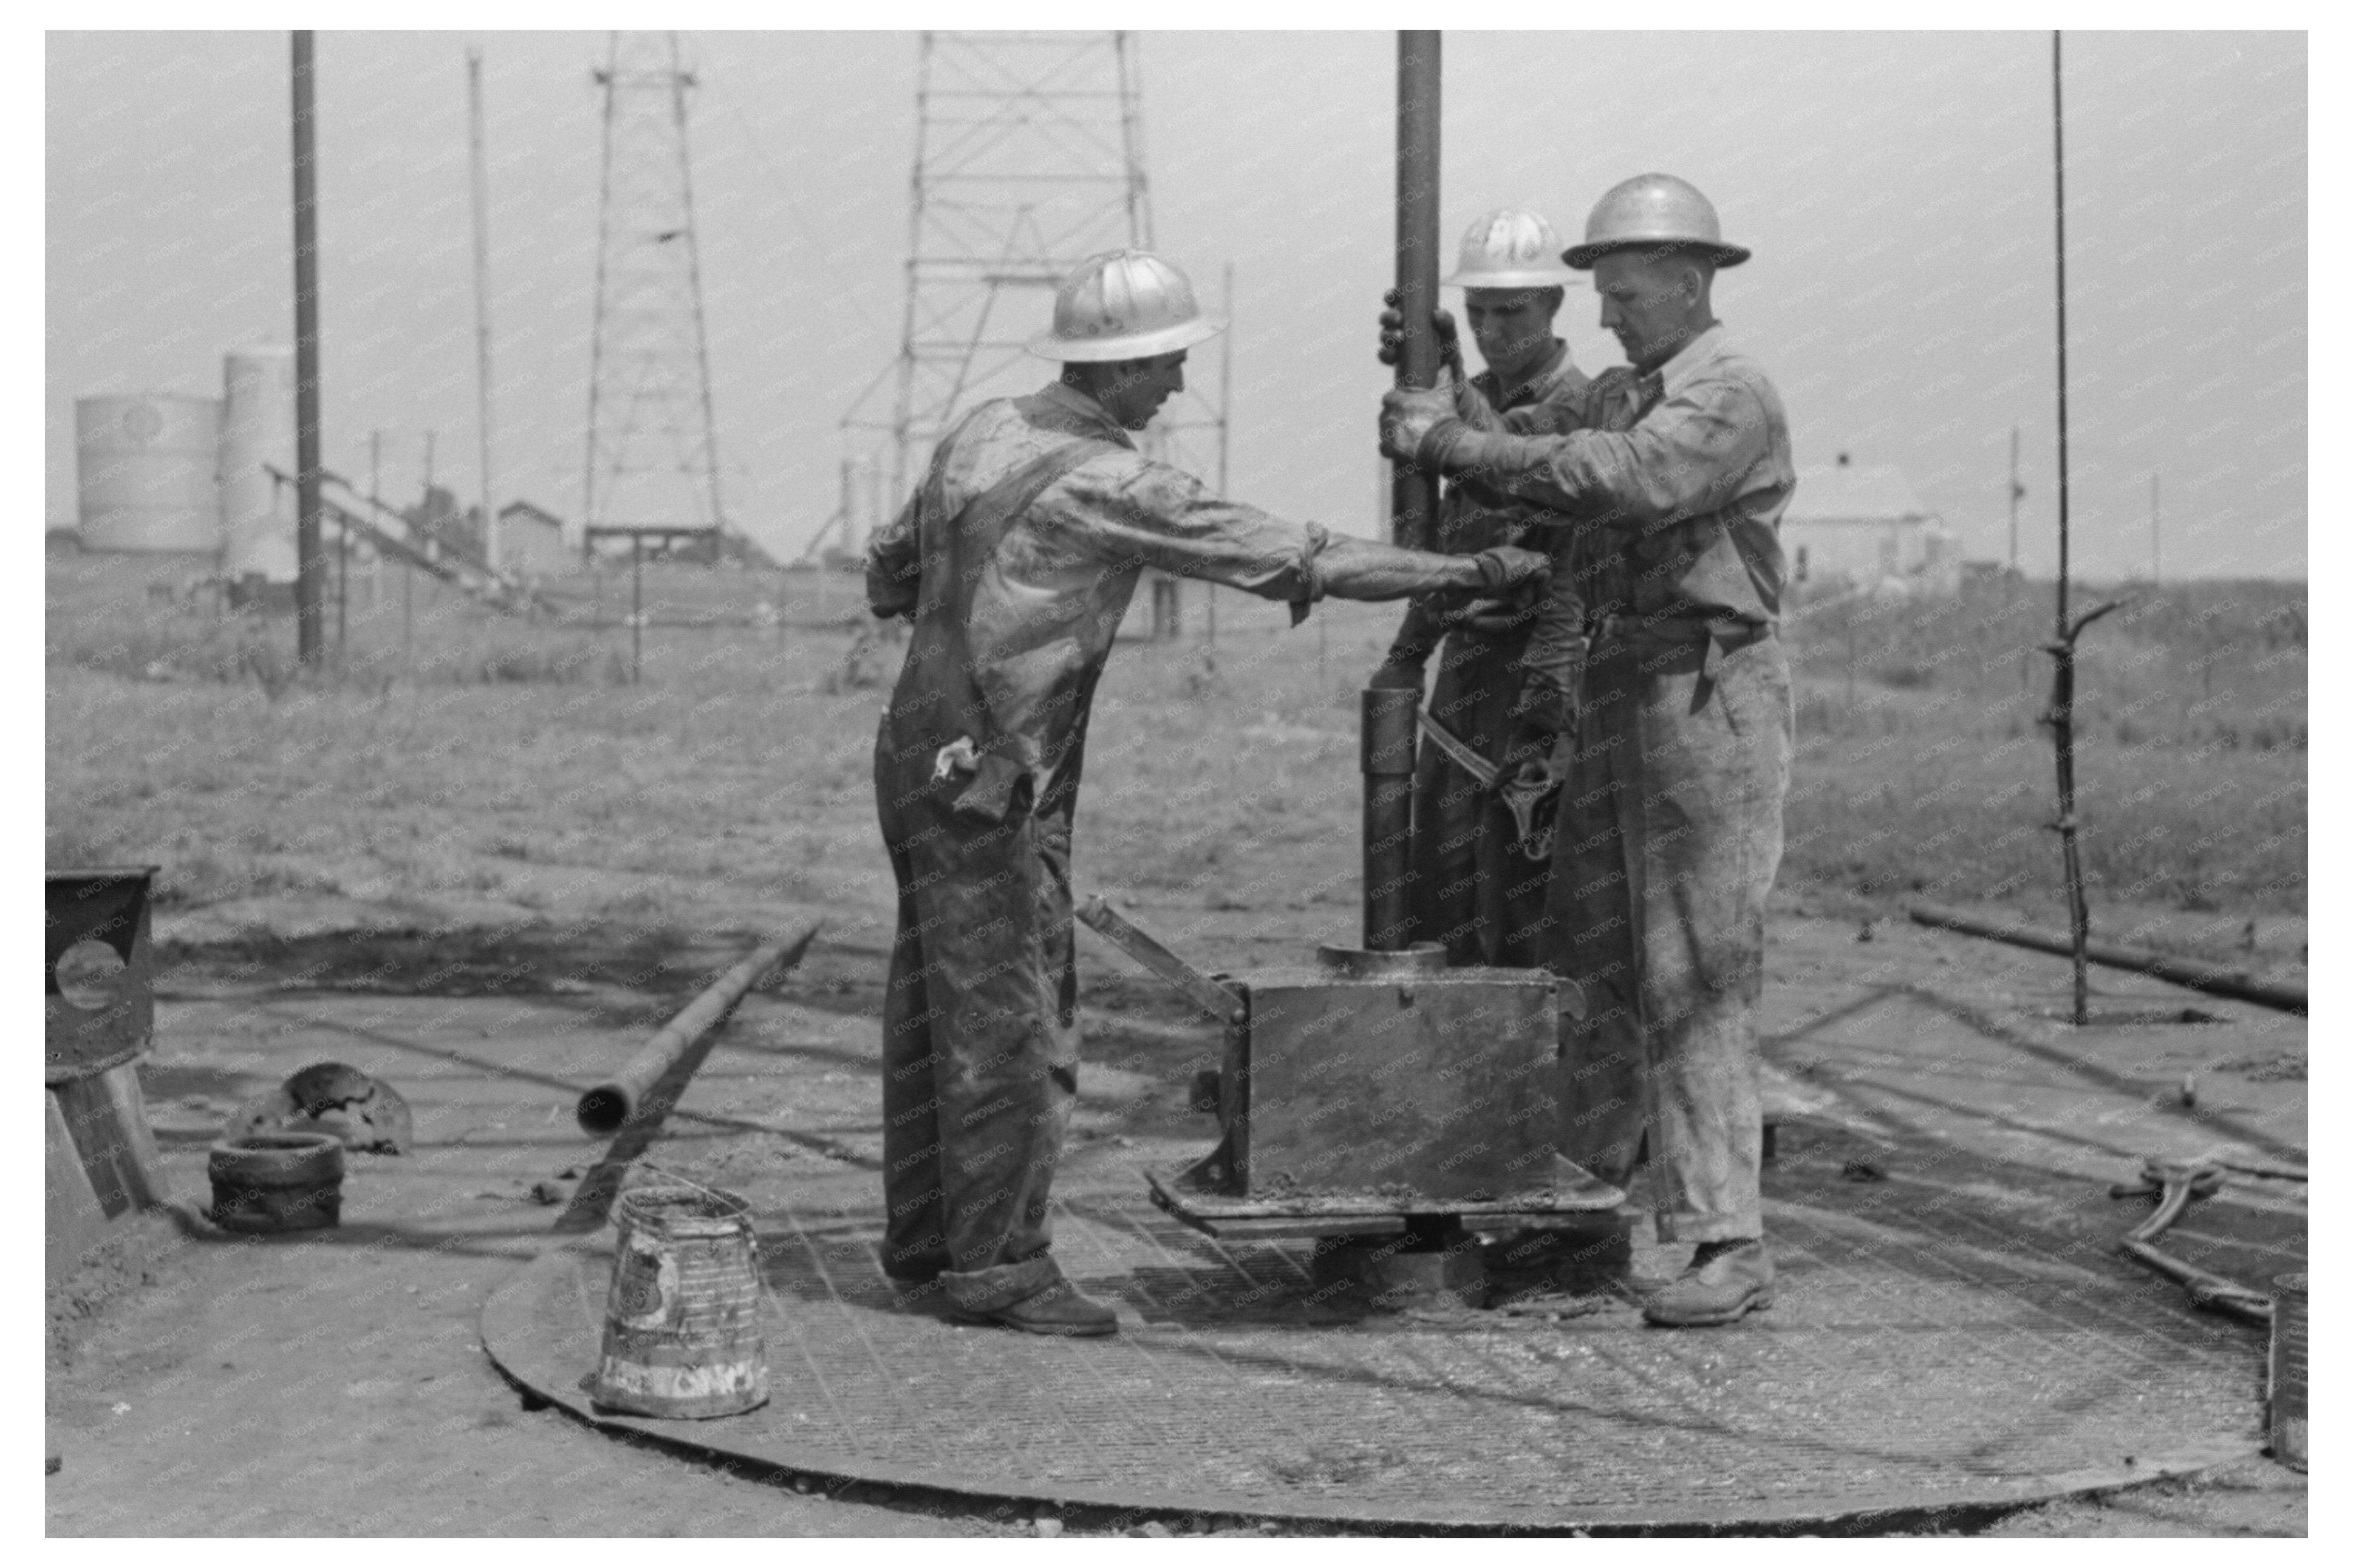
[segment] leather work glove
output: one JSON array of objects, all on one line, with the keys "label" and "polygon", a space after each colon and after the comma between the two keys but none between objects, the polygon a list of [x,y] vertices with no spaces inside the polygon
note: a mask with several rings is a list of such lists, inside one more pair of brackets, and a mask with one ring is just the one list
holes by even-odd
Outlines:
[{"label": "leather work glove", "polygon": [[1420,448],[1433,428],[1457,416],[1453,391],[1443,386],[1430,389],[1392,388],[1384,394],[1380,419],[1380,451],[1393,459],[1433,468],[1439,465],[1423,461]]},{"label": "leather work glove", "polygon": [[[1396,365],[1402,356],[1405,336],[1400,291],[1392,288],[1382,296],[1387,307],[1378,318],[1381,331],[1377,358],[1383,364]],[[1451,312],[1440,307],[1432,312],[1431,323],[1438,336],[1441,366],[1457,381],[1466,379],[1458,331]]]},{"label": "leather work glove", "polygon": [[1420,664],[1401,659],[1393,655],[1382,661],[1372,673],[1367,684],[1374,689],[1403,689],[1420,692],[1424,686],[1424,667]]},{"label": "leather work glove", "polygon": [[1549,580],[1553,564],[1549,553],[1512,546],[1499,546],[1482,551],[1473,558],[1481,573],[1481,590],[1490,597],[1530,582],[1541,586]]}]

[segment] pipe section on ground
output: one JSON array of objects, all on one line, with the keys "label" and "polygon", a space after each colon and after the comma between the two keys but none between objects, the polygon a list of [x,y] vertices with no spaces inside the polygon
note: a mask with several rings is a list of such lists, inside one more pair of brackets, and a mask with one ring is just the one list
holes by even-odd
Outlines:
[{"label": "pipe section on ground", "polygon": [[[2085,955],[2093,963],[2142,973],[2211,994],[2245,1001],[2295,1014],[2307,1012],[2306,986],[2259,979],[2239,969],[2144,950],[2095,942],[2085,944]],[[1915,923],[1959,932],[2055,955],[2072,957],[2075,949],[2070,937],[2010,922],[1985,919],[1934,904],[1912,904],[1907,912]]]},{"label": "pipe section on ground", "polygon": [[792,936],[762,943],[704,990],[645,1044],[612,1079],[592,1087],[579,1098],[575,1116],[583,1131],[598,1136],[615,1134],[638,1114],[646,1094],[705,1034],[723,1021],[752,985],[773,966],[796,964],[820,927],[814,923]]}]

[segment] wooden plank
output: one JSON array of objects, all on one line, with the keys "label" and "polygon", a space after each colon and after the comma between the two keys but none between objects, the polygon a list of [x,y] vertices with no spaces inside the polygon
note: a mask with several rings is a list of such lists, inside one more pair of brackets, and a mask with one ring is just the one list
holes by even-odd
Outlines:
[{"label": "wooden plank", "polygon": [[1113,910],[1101,895],[1089,898],[1074,911],[1078,920],[1138,963],[1169,984],[1199,1008],[1228,1026],[1240,1026],[1247,1017],[1247,1006],[1240,993],[1210,978]]},{"label": "wooden plank", "polygon": [[169,1200],[170,1189],[143,1108],[134,1063],[125,1062],[92,1078],[58,1085],[49,1090],[100,1205],[110,1219],[128,1210],[159,1205]]},{"label": "wooden plank", "polygon": [[50,1279],[58,1279],[87,1249],[104,1237],[108,1216],[90,1182],[55,1091],[46,1092],[46,1267]]},{"label": "wooden plank", "polygon": [[1353,1218],[1401,1219],[1407,1214],[1440,1213],[1461,1216],[1467,1228],[1489,1228],[1488,1218],[1533,1225],[1548,1216],[1574,1224],[1597,1212],[1609,1212],[1622,1203],[1622,1193],[1596,1182],[1590,1190],[1515,1194],[1501,1200],[1422,1202],[1407,1208],[1375,1193],[1298,1194],[1282,1198],[1240,1198],[1199,1192],[1183,1185],[1178,1173],[1147,1170],[1145,1174],[1155,1203],[1198,1229],[1260,1222],[1311,1221],[1323,1227],[1305,1234],[1342,1234],[1330,1225]]}]

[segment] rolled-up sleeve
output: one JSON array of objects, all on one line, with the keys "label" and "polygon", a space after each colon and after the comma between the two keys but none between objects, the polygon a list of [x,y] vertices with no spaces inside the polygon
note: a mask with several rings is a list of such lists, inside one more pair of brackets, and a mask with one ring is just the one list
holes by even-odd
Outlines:
[{"label": "rolled-up sleeve", "polygon": [[1329,536],[1321,526],[1291,522],[1246,504],[1216,498],[1195,478],[1164,463],[1125,454],[1086,463],[1050,489],[1032,512],[1058,545],[1112,567],[1145,567],[1228,585],[1261,597],[1304,605],[1323,596],[1316,562]]},{"label": "rolled-up sleeve", "polygon": [[1620,433],[1585,429],[1556,435],[1510,435],[1465,430],[1457,437],[1447,465],[1451,470],[1474,472],[1494,488],[1552,508],[1572,511],[1581,522],[1634,528],[1694,516],[1728,506],[1769,447],[1767,410],[1756,391],[1736,377],[1702,375],[1649,413],[1632,429]]}]

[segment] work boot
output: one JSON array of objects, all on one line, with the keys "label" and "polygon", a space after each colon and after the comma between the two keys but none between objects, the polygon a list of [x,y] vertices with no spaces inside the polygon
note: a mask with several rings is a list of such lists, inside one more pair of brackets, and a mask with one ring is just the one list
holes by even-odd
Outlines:
[{"label": "work boot", "polygon": [[1117,1322],[1113,1310],[1082,1294],[1068,1280],[1059,1280],[1030,1296],[997,1309],[955,1308],[955,1320],[970,1324],[1004,1326],[1032,1333],[1071,1337],[1099,1337],[1116,1333]]},{"label": "work boot", "polygon": [[1770,1308],[1774,1299],[1774,1272],[1769,1254],[1761,1237],[1705,1242],[1697,1246],[1691,1262],[1681,1276],[1651,1295],[1644,1304],[1643,1314],[1648,1321],[1663,1326],[1713,1326],[1732,1323],[1751,1311]]},{"label": "work boot", "polygon": [[902,1310],[928,1315],[946,1313],[953,1310],[944,1283],[936,1271],[916,1274],[887,1274],[886,1278],[892,1289],[894,1306]]}]

